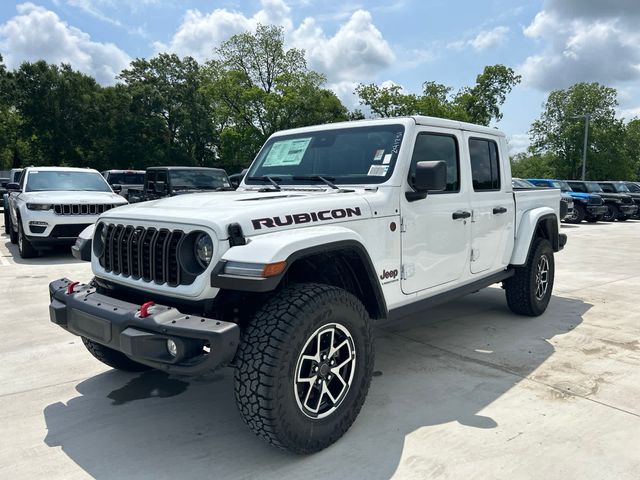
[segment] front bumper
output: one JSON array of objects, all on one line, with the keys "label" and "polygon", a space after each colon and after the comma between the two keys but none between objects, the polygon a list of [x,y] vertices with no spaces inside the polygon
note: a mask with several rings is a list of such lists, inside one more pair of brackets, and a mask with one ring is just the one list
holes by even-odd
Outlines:
[{"label": "front bumper", "polygon": [[[233,360],[239,343],[240,331],[237,324],[199,316],[181,314],[176,308],[159,305],[152,306],[149,317],[140,318],[140,306],[97,293],[92,285],[78,285],[73,293],[67,293],[67,286],[72,282],[65,278],[49,283],[49,289],[51,301],[49,309],[51,321],[73,334],[81,336],[123,353],[135,361],[167,372],[190,375],[196,375],[210,371]],[[165,346],[169,338],[178,344],[178,356],[172,357]]]},{"label": "front bumper", "polygon": [[606,205],[587,205],[586,208],[588,215],[592,216],[596,216],[603,215],[606,213],[607,209]]},{"label": "front bumper", "polygon": [[622,215],[627,216],[632,216],[636,214],[638,210],[638,206],[633,204],[621,204],[623,205],[619,205],[619,210]]}]

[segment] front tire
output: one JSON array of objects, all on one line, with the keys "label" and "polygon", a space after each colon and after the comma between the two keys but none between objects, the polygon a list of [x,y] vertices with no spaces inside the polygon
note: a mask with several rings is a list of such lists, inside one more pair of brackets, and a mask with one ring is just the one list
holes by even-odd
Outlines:
[{"label": "front tire", "polygon": [[336,442],[351,426],[364,403],[372,377],[374,358],[369,316],[362,303],[351,293],[332,286],[310,283],[293,285],[281,291],[261,307],[244,330],[236,359],[235,382],[235,398],[243,420],[258,436],[277,447],[301,454],[317,452]]},{"label": "front tire", "polygon": [[548,240],[538,237],[533,241],[527,262],[523,267],[515,267],[515,275],[504,282],[507,302],[509,307],[514,313],[527,316],[538,316],[545,312],[552,294],[554,279],[555,267],[553,250]]},{"label": "front tire", "polygon": [[101,362],[115,369],[130,372],[140,372],[148,370],[152,368],[134,361],[122,353],[98,343],[95,342],[85,337],[81,337],[84,345],[91,354],[91,355]]},{"label": "front tire", "polygon": [[19,218],[18,220],[18,247],[19,253],[21,258],[26,259],[36,257],[38,254],[38,252],[31,244],[24,233],[22,222]]},{"label": "front tire", "polygon": [[585,207],[579,204],[575,204],[572,214],[564,220],[568,223],[574,224],[578,224],[582,222],[585,218],[587,213]]},{"label": "front tire", "polygon": [[612,204],[608,204],[607,209],[604,215],[603,216],[603,220],[607,222],[614,222],[619,216],[619,210],[617,206]]}]

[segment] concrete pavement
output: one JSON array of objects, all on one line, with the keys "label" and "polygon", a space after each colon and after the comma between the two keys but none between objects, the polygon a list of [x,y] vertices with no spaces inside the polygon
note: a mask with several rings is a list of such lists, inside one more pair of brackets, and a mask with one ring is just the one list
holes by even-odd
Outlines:
[{"label": "concrete pavement", "polygon": [[114,371],[92,359],[79,340],[49,322],[47,283],[62,276],[88,281],[91,268],[63,252],[28,261],[20,259],[6,236],[0,237],[0,421],[0,478],[196,478],[235,479],[263,478],[384,479],[389,478],[638,479],[640,464],[640,316],[637,302],[640,297],[640,222],[569,225],[562,229],[570,237],[566,249],[557,256],[556,288],[547,314],[534,320],[509,313],[501,288],[486,289],[456,302],[377,328],[375,377],[365,406],[353,427],[337,444],[314,456],[300,457],[277,451],[256,438],[243,424],[234,405],[231,370],[224,370],[200,379],[172,378],[161,372],[130,374]]}]

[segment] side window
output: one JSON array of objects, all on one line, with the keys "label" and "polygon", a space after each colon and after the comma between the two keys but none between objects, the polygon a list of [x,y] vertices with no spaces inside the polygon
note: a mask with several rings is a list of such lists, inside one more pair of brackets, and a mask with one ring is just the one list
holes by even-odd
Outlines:
[{"label": "side window", "polygon": [[156,175],[156,171],[152,170],[148,171],[145,176],[146,184],[145,188],[148,190],[151,190],[155,181]]},{"label": "side window", "polygon": [[500,190],[500,176],[498,150],[496,142],[485,139],[471,138],[469,141],[470,159],[471,163],[473,187],[475,191],[491,191]]},{"label": "side window", "polygon": [[412,185],[417,162],[424,161],[444,161],[447,166],[447,184],[445,192],[458,192],[460,188],[458,145],[455,136],[441,134],[421,132],[417,136],[412,157],[409,175],[409,183]]},{"label": "side window", "polygon": [[160,171],[158,171],[157,174],[156,181],[161,182],[167,182],[167,172],[162,170]]},{"label": "side window", "polygon": [[570,183],[571,188],[575,191],[578,192],[582,193],[586,193],[586,189],[583,184],[577,183]]},{"label": "side window", "polygon": [[614,187],[612,185],[608,184],[600,184],[601,187],[604,192],[614,193],[616,192]]}]

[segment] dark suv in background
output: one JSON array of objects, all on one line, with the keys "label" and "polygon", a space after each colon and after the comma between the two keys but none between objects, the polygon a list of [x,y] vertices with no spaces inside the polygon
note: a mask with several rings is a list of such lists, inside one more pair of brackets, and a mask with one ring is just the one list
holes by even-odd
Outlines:
[{"label": "dark suv in background", "polygon": [[634,215],[632,215],[632,218],[640,218],[640,189],[637,191],[633,191],[628,187],[627,182],[619,181],[600,181],[599,184],[604,191],[608,193],[620,193],[631,197],[638,209]]},{"label": "dark suv in background", "polygon": [[573,209],[564,221],[575,224],[580,223],[584,220],[591,223],[601,220],[607,209],[602,198],[596,194],[574,191],[566,181],[551,179],[529,179],[532,184],[540,187],[559,188],[563,194],[569,194],[573,200]]},{"label": "dark suv in background", "polygon": [[604,201],[607,208],[602,219],[611,222],[616,220],[624,221],[636,214],[638,208],[634,203],[630,196],[622,193],[609,193],[604,191],[597,181],[580,181],[570,180],[568,183],[572,190],[585,193],[590,193],[599,195]]}]

